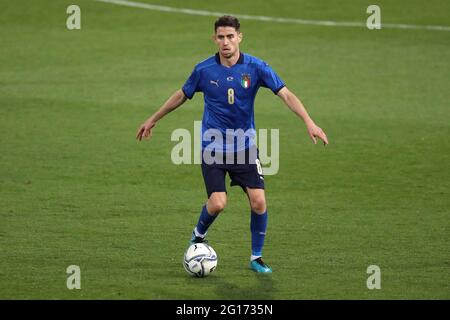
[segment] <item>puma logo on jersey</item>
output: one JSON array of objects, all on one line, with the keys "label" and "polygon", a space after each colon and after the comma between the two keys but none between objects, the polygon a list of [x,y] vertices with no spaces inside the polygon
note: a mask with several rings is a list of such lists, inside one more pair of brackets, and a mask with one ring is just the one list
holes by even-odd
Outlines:
[{"label": "puma logo on jersey", "polygon": [[216,81],[210,80],[210,84],[214,84],[218,87],[219,87],[219,83],[218,85],[219,80]]}]

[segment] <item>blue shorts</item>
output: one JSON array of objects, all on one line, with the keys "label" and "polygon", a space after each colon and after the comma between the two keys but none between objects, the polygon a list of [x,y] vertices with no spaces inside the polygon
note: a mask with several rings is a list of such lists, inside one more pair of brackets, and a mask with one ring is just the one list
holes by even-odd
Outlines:
[{"label": "blue shorts", "polygon": [[[242,157],[242,153],[235,153],[231,155],[221,154],[213,155],[217,158],[222,159],[221,163],[213,163],[209,164],[202,158],[201,168],[208,197],[209,198],[213,192],[227,192],[225,184],[225,177],[227,172],[231,179],[230,186],[238,185],[242,187],[243,191],[247,193],[246,188],[264,189],[264,178],[260,163],[257,148],[255,154],[251,156],[248,148]],[[245,161],[243,162],[237,160],[242,160],[245,156]]]}]

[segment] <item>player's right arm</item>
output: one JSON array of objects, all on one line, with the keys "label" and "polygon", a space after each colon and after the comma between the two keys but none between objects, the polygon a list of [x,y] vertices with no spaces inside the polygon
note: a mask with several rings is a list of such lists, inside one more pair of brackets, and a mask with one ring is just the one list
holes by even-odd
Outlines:
[{"label": "player's right arm", "polygon": [[136,138],[140,141],[144,138],[151,137],[153,127],[155,126],[157,122],[167,114],[174,110],[183,104],[187,99],[182,89],[178,89],[162,106],[162,107],[143,123],[139,128],[137,132]]}]

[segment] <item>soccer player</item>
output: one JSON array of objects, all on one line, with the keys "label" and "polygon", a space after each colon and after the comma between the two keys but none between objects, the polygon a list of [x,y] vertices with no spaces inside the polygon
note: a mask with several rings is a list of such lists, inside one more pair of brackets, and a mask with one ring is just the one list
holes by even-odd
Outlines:
[{"label": "soccer player", "polygon": [[[224,210],[227,201],[225,179],[227,172],[231,179],[231,185],[240,185],[248,196],[251,212],[251,247],[250,268],[259,273],[271,273],[272,269],[262,260],[262,251],[266,232],[268,216],[264,188],[264,179],[258,157],[258,150],[252,138],[255,129],[254,120],[254,100],[259,87],[265,87],[271,90],[298,116],[304,121],[309,135],[315,145],[318,138],[328,145],[327,135],[312,120],[299,99],[289,90],[281,79],[267,63],[238,49],[243,37],[238,19],[232,16],[222,16],[215,22],[213,38],[218,48],[217,53],[196,65],[183,87],[175,92],[162,106],[162,107],[140,126],[137,132],[137,139],[149,138],[157,122],[167,114],[182,105],[188,99],[192,99],[196,91],[204,93],[204,110],[202,122],[202,162],[201,167],[208,198],[201,211],[197,224],[192,233],[191,243],[206,242],[205,237],[208,229],[220,212]],[[239,133],[245,132],[244,139],[239,139]]]}]

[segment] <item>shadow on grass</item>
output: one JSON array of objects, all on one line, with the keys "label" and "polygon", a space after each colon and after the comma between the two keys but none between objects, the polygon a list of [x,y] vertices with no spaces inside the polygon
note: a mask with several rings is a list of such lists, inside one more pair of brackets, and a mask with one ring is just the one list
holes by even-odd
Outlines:
[{"label": "shadow on grass", "polygon": [[203,290],[207,288],[213,294],[210,296],[198,295],[199,291],[189,292],[189,293],[183,290],[177,292],[177,298],[184,299],[196,299],[229,300],[274,300],[274,283],[271,275],[257,274],[249,270],[244,279],[240,280],[232,277],[228,282],[227,277],[217,275],[213,275],[206,278],[184,277],[185,283],[185,287],[195,287],[199,290]]},{"label": "shadow on grass", "polygon": [[242,285],[230,282],[219,276],[214,283],[216,287],[215,291],[218,297],[225,300],[229,299],[244,300],[272,300],[274,295],[274,287],[272,275],[262,274],[257,274],[250,271],[247,279]]}]

